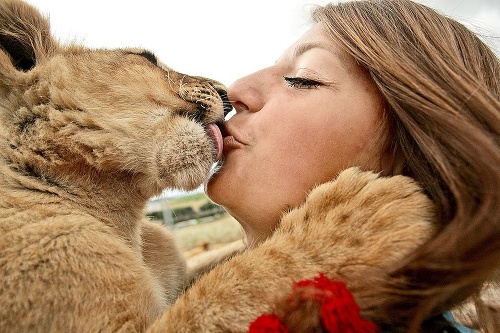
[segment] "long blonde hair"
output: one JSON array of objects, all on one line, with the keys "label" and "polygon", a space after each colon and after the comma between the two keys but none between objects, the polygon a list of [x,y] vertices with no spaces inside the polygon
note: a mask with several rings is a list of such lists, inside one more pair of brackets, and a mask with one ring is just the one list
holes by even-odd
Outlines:
[{"label": "long blonde hair", "polygon": [[[391,147],[395,157],[403,161],[402,173],[417,180],[437,205],[439,232],[395,271],[387,287],[385,300],[372,313],[382,327],[402,327],[413,332],[418,331],[424,320],[451,308],[477,292],[485,281],[491,278],[500,264],[500,63],[494,53],[473,33],[459,23],[427,7],[408,0],[369,0],[332,4],[317,8],[313,14],[314,21],[324,23],[332,39],[368,70],[385,100],[387,111],[394,133]],[[407,281],[402,285],[397,281]]]}]

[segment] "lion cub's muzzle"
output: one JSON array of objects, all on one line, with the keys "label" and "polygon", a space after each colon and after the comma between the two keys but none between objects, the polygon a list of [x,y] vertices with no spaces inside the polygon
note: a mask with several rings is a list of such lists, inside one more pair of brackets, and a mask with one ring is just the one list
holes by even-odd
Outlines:
[{"label": "lion cub's muzzle", "polygon": [[211,140],[212,161],[216,162],[222,157],[223,145],[223,138],[219,127],[223,122],[225,116],[233,109],[228,99],[226,87],[217,81],[202,77],[181,76],[179,82],[178,96],[188,104],[183,108],[177,109],[177,114],[201,125],[204,129],[205,133]]},{"label": "lion cub's muzzle", "polygon": [[219,124],[223,122],[224,118],[232,109],[231,103],[229,101],[227,96],[226,87],[222,84],[213,80],[201,77],[189,77],[185,76],[180,84],[178,94],[182,99],[195,105],[195,108],[179,111],[184,115],[192,119],[205,125],[212,123],[216,123]]}]

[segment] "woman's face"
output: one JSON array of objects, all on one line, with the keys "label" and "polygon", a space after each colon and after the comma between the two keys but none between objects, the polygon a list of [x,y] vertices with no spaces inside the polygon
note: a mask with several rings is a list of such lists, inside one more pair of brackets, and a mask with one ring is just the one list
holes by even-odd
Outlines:
[{"label": "woman's face", "polygon": [[224,163],[220,171],[212,177],[207,186],[207,194],[215,202],[221,205],[241,223],[250,245],[260,242],[272,233],[282,214],[305,200],[307,193],[315,186],[335,178],[342,169],[353,166],[379,171],[383,170],[386,158],[380,146],[380,133],[383,126],[382,100],[368,74],[353,59],[333,44],[324,31],[322,24],[317,24],[288,49],[274,65],[240,79],[228,88],[228,95],[237,113],[225,123],[224,138]]}]

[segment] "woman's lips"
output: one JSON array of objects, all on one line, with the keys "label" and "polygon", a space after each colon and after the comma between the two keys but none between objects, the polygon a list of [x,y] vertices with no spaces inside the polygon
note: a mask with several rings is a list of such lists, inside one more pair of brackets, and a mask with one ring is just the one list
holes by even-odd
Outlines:
[{"label": "woman's lips", "polygon": [[234,136],[230,135],[223,137],[223,154],[225,154],[229,152],[231,150],[241,147],[243,144],[237,140]]},{"label": "woman's lips", "polygon": [[221,129],[223,137],[223,153],[224,155],[228,153],[230,151],[234,149],[241,148],[247,144],[243,141],[241,141],[240,136],[235,132],[233,130],[230,126],[227,125],[230,123],[224,123]]}]

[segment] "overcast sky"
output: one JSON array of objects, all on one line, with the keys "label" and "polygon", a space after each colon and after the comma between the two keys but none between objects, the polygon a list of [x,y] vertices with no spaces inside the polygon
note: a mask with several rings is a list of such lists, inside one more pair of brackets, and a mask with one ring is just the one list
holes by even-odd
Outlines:
[{"label": "overcast sky", "polygon": [[[228,85],[240,77],[273,64],[289,44],[293,43],[309,26],[309,14],[312,4],[323,4],[329,2],[324,0],[180,0],[137,0],[133,1],[111,0],[62,1],[58,0],[26,0],[50,16],[52,29],[56,37],[62,41],[75,41],[90,47],[141,47],[151,50],[166,64],[175,70],[188,74],[211,77]],[[462,22],[478,33],[500,54],[500,0],[421,0],[420,2],[434,8]]]}]

